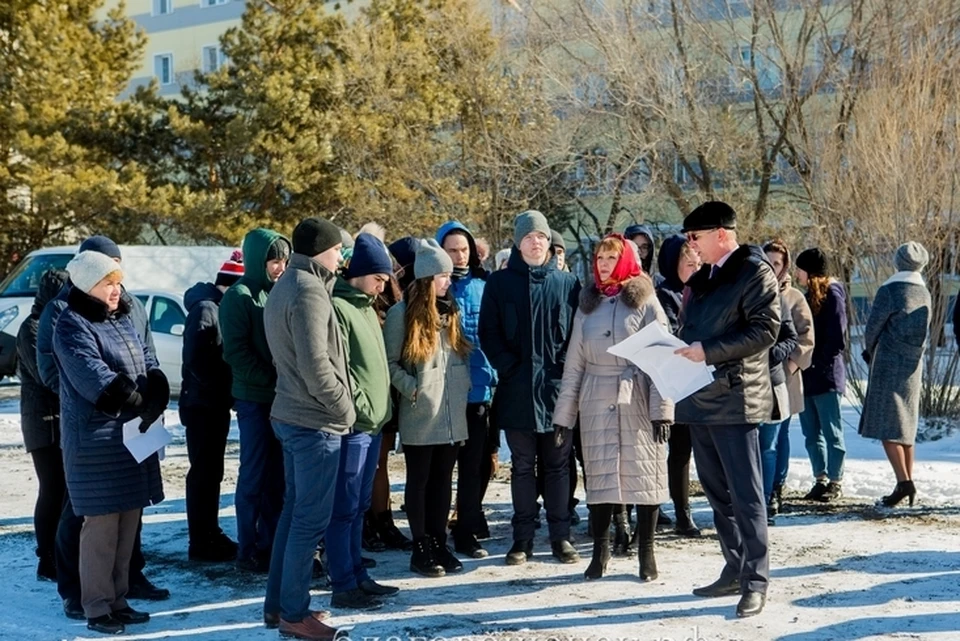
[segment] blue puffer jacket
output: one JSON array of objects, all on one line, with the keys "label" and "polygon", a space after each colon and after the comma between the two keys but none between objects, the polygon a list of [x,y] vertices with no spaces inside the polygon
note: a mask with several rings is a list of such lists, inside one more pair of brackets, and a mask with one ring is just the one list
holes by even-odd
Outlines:
[{"label": "blue puffer jacket", "polygon": [[481,303],[486,282],[487,274],[482,267],[473,236],[465,226],[456,221],[449,221],[439,228],[435,239],[442,247],[444,238],[453,230],[461,230],[466,234],[470,248],[470,256],[467,275],[463,276],[454,275],[451,290],[461,313],[461,324],[465,337],[474,347],[469,360],[471,382],[471,390],[468,397],[468,403],[486,403],[491,401],[493,388],[497,382],[495,370],[481,349],[479,338],[479,323]]},{"label": "blue puffer jacket", "polygon": [[124,406],[134,390],[146,390],[146,371],[159,367],[156,357],[142,344],[130,315],[130,307],[122,300],[117,312],[110,314],[102,303],[73,288],[68,297],[68,306],[60,315],[54,331],[54,355],[59,372],[61,411],[61,442],[67,486],[76,515],[96,516],[141,508],[164,500],[158,457],[155,453],[138,465],[123,443],[122,424],[137,418],[137,412]]}]

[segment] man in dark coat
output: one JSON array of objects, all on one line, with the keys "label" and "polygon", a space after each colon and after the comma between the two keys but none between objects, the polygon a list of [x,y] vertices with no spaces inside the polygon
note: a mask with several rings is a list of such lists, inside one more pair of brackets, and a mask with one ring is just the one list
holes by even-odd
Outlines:
[{"label": "man in dark coat", "polygon": [[39,491],[34,516],[36,542],[38,559],[37,578],[56,581],[55,545],[56,533],[66,491],[60,442],[59,418],[60,412],[58,395],[43,385],[37,367],[36,348],[39,320],[44,307],[55,298],[68,278],[67,271],[54,269],[43,273],[29,318],[22,323],[17,336],[17,354],[18,372],[21,382],[21,427],[26,451],[31,455],[39,484]]},{"label": "man in dark coat", "polygon": [[531,210],[519,214],[515,221],[514,244],[507,268],[490,275],[482,299],[479,328],[480,345],[497,371],[499,381],[493,420],[504,431],[512,454],[513,545],[506,558],[508,565],[522,564],[533,555],[533,539],[537,515],[536,458],[542,458],[545,470],[545,504],[553,555],[563,563],[574,563],[580,558],[569,541],[570,515],[568,502],[570,437],[553,433],[552,414],[559,391],[567,345],[580,290],[576,277],[556,269],[556,259],[550,257],[551,232],[543,213]]},{"label": "man in dark coat", "polygon": [[690,345],[676,351],[680,356],[715,367],[714,382],[678,403],[675,422],[689,424],[699,478],[714,512],[714,519],[726,563],[716,583],[694,590],[694,595],[710,597],[742,594],[736,613],[741,618],[761,613],[769,580],[768,536],[757,425],[771,421],[773,401],[768,358],[769,349],[775,344],[780,326],[779,288],[775,275],[761,248],[737,243],[736,214],[728,204],[712,201],[699,206],[685,218],[683,229],[692,248],[700,254],[705,266],[687,281],[692,294],[681,311],[679,337]]},{"label": "man in dark coat", "polygon": [[231,420],[230,409],[233,402],[231,391],[232,378],[230,368],[223,359],[222,339],[219,326],[219,305],[225,291],[243,275],[242,252],[236,251],[221,267],[214,282],[197,283],[184,293],[184,303],[188,311],[183,337],[182,358],[182,381],[178,412],[184,426],[190,468],[186,477],[186,508],[189,537],[189,559],[216,562],[233,561],[236,557],[238,545],[225,535],[219,525],[220,489],[223,478],[225,449]]},{"label": "man in dark coat", "polygon": [[[56,556],[58,592],[63,600],[65,613],[70,619],[84,619],[80,598],[79,551],[81,529],[84,519],[75,514],[68,494],[64,504],[56,537]],[[53,348],[53,338],[57,322],[67,304],[72,285],[69,279],[63,286],[56,298],[46,305],[40,317],[37,333],[37,371],[45,387],[58,395],[60,386],[59,374]],[[131,560],[128,599],[164,600],[169,597],[169,590],[156,587],[143,574],[145,563],[141,548],[141,524],[138,528]],[[151,358],[156,359],[156,352],[149,325],[147,312],[142,302],[124,290],[122,294],[122,299],[140,339]],[[80,245],[78,252],[95,251],[105,255],[122,265],[122,256],[118,245],[106,236],[96,235],[88,238]]]}]

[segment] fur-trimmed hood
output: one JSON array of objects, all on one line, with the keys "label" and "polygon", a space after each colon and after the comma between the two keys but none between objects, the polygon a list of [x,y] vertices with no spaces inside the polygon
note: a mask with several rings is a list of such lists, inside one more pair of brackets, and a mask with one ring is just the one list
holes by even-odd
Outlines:
[{"label": "fur-trimmed hood", "polygon": [[[624,304],[633,309],[639,309],[646,300],[655,296],[655,289],[650,276],[642,272],[640,275],[630,279],[624,283],[621,291],[618,295]],[[579,303],[579,309],[585,314],[589,314],[596,310],[604,298],[596,284],[592,283],[581,291]]]}]

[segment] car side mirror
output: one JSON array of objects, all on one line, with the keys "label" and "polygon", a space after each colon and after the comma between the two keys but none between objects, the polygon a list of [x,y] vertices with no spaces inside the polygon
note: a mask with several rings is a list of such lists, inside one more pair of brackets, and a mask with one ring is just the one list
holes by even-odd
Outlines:
[{"label": "car side mirror", "polygon": [[185,329],[185,324],[176,324],[170,327],[170,334],[176,336],[183,336]]}]

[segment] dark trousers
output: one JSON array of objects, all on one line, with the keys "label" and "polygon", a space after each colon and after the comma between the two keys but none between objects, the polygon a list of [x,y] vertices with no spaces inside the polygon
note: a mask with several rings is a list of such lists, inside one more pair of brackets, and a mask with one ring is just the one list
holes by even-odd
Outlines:
[{"label": "dark trousers", "polygon": [[570,529],[569,489],[569,464],[572,438],[565,438],[560,448],[555,445],[554,434],[509,430],[505,434],[511,452],[512,468],[511,490],[514,513],[512,521],[514,541],[534,540],[536,518],[538,517],[536,468],[537,458],[542,459],[544,467],[544,481],[543,494],[547,517],[550,541],[568,540]]},{"label": "dark trousers", "polygon": [[740,580],[741,590],[766,593],[769,580],[768,530],[762,484],[762,475],[757,425],[742,424],[738,425],[691,425],[690,430],[699,479],[713,510],[715,525],[726,564],[721,574],[721,580]]},{"label": "dark trousers", "polygon": [[[81,595],[80,562],[80,541],[84,518],[74,513],[68,492],[66,492],[56,536],[57,590],[62,599],[73,599],[80,603]],[[145,563],[141,548],[142,511],[138,522],[129,565],[129,585],[133,586],[146,580],[143,574]]]},{"label": "dark trousers", "polygon": [[54,444],[31,451],[31,455],[39,484],[39,490],[34,512],[35,533],[37,544],[36,552],[38,557],[54,561],[55,557],[56,535],[66,492],[62,453],[58,445]]},{"label": "dark trousers", "polygon": [[[568,505],[572,515],[579,501],[575,496],[578,485],[579,476],[577,465],[583,470],[583,459],[579,425],[574,429],[568,430],[567,437],[572,439],[569,458],[569,486]],[[545,497],[545,484],[546,480],[545,467],[542,458],[538,457],[536,467],[537,492],[539,497]]]},{"label": "dark trousers", "polygon": [[85,615],[89,620],[129,607],[126,598],[129,587],[130,565],[133,543],[140,526],[142,509],[133,510],[85,518],[81,529],[79,566],[82,588],[82,604]]},{"label": "dark trousers", "polygon": [[209,542],[222,531],[219,525],[220,494],[224,471],[225,450],[231,419],[229,408],[180,407],[180,415],[185,428],[186,442],[190,468],[186,477],[186,511],[190,544],[201,545]]},{"label": "dark trousers", "polygon": [[442,543],[446,541],[446,529],[452,494],[452,473],[457,460],[459,446],[455,444],[444,444],[440,445],[416,446],[403,445],[406,467],[405,508],[411,533],[414,540],[429,536],[438,538]]},{"label": "dark trousers", "polygon": [[270,422],[271,404],[236,400],[234,405],[237,412],[240,441],[238,477],[235,490],[235,504],[237,524],[238,559],[249,559],[270,552],[272,543],[283,506],[284,494],[284,452]]},{"label": "dark trousers", "polygon": [[458,470],[457,493],[457,527],[467,534],[478,534],[484,529],[485,521],[482,505],[483,497],[489,481],[491,452],[489,438],[489,405],[485,403],[469,403],[467,407],[468,438],[465,444],[459,448],[457,463]]},{"label": "dark trousers", "polygon": [[670,495],[677,515],[689,509],[689,481],[692,446],[689,425],[672,425],[669,441],[669,447],[667,463],[668,469],[668,483]]}]

